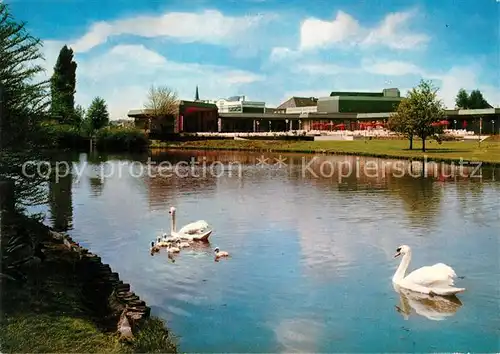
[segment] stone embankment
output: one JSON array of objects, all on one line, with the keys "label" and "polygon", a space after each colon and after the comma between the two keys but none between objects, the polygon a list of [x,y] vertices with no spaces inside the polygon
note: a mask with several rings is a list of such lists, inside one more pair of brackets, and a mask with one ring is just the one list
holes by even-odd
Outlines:
[{"label": "stone embankment", "polygon": [[102,318],[103,322],[106,322],[106,327],[115,328],[120,334],[122,339],[128,340],[131,339],[141,325],[150,315],[150,307],[134,293],[131,290],[130,284],[122,282],[119,278],[118,273],[112,271],[110,266],[102,262],[101,258],[80,245],[67,235],[49,229],[49,236],[54,242],[59,244],[70,251],[74,260],[74,271],[81,280],[82,286],[82,297],[85,301],[86,306]]}]

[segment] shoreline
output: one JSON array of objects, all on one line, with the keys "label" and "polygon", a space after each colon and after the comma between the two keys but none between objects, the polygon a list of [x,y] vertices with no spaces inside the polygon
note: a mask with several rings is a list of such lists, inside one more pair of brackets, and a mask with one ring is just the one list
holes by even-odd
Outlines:
[{"label": "shoreline", "polygon": [[466,159],[439,157],[433,156],[427,152],[424,153],[416,149],[412,150],[406,150],[415,153],[421,154],[424,156],[411,156],[395,153],[381,153],[345,150],[313,149],[287,148],[249,147],[232,147],[210,146],[184,143],[183,145],[177,144],[171,144],[159,147],[150,147],[149,150],[189,150],[230,151],[253,152],[288,153],[316,154],[329,155],[338,155],[395,159],[413,161],[430,162],[454,164],[473,165],[481,164],[482,166],[493,167],[500,167],[500,161],[496,161],[477,159]]},{"label": "shoreline", "polygon": [[[14,235],[20,232],[42,244],[44,248],[45,260],[39,264],[22,270],[26,277],[26,282],[2,279],[2,302],[4,306],[3,314],[0,324],[3,350],[7,352],[67,352],[71,351],[90,352],[104,351],[121,353],[138,352],[177,352],[177,347],[165,323],[160,319],[150,315],[150,309],[143,300],[131,290],[131,285],[120,280],[119,273],[114,272],[108,264],[104,264],[99,256],[81,246],[66,234],[54,231],[46,225],[23,214],[15,212],[2,212],[2,231],[14,230]],[[2,235],[2,241],[17,237]],[[28,245],[22,248],[32,248]]]}]

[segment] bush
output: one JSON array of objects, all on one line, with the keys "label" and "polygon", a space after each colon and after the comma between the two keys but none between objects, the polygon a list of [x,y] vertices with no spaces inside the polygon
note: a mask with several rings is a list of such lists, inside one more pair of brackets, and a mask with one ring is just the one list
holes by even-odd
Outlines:
[{"label": "bush", "polygon": [[79,127],[65,124],[61,124],[54,122],[48,122],[42,125],[42,134],[40,134],[41,144],[46,147],[67,148],[79,148],[88,147],[88,138],[81,131]]},{"label": "bush", "polygon": [[148,140],[143,131],[135,128],[125,127],[105,127],[97,131],[96,136],[96,145],[97,149],[107,150],[122,151],[139,150],[146,149],[148,145]]}]

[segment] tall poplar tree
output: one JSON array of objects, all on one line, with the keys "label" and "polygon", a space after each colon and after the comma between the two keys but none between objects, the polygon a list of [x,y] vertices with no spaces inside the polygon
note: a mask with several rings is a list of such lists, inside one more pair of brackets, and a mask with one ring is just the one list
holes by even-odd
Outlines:
[{"label": "tall poplar tree", "polygon": [[52,104],[51,109],[52,117],[61,123],[74,125],[78,121],[74,103],[74,95],[76,91],[76,73],[77,63],[73,60],[74,56],[73,50],[65,45],[61,49],[56,63],[54,67],[54,72],[51,79],[51,92]]}]

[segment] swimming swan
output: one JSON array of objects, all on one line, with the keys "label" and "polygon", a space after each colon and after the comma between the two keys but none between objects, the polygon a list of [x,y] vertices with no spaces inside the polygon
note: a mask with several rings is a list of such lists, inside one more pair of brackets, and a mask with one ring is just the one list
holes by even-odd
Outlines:
[{"label": "swimming swan", "polygon": [[176,231],[176,216],[175,218],[176,208],[171,206],[169,213],[171,216],[171,236],[173,237],[191,241],[203,241],[207,242],[209,237],[212,232],[211,228],[207,222],[203,220],[199,220],[195,222],[188,224],[184,226],[178,231]]},{"label": "swimming swan", "polygon": [[220,251],[219,247],[217,247],[214,249],[215,255],[215,259],[217,260],[224,257],[229,257],[229,253],[225,251]]},{"label": "swimming swan", "polygon": [[425,266],[418,269],[405,276],[405,274],[411,260],[411,248],[405,244],[397,248],[394,258],[403,255],[401,262],[392,279],[392,282],[401,287],[409,290],[426,294],[433,295],[449,296],[465,291],[465,288],[459,288],[453,287],[456,274],[452,268],[442,263],[438,263],[432,266]]},{"label": "swimming swan", "polygon": [[160,251],[160,246],[157,245],[156,246],[154,241],[152,241],[151,244],[151,250],[150,248],[151,254],[153,254]]},{"label": "swimming swan", "polygon": [[180,240],[181,239],[177,240],[177,247],[182,249],[183,248],[187,248],[191,246],[192,245],[188,242],[182,241]]},{"label": "swimming swan", "polygon": [[401,288],[395,284],[393,284],[395,291],[399,294],[400,300],[400,306],[396,306],[397,311],[402,315],[405,320],[407,321],[413,311],[417,314],[433,321],[441,321],[446,319],[455,315],[462,305],[461,301],[455,296],[433,296],[412,291]]},{"label": "swimming swan", "polygon": [[170,243],[167,247],[167,252],[170,253],[178,253],[180,252],[180,248],[172,246]]}]

